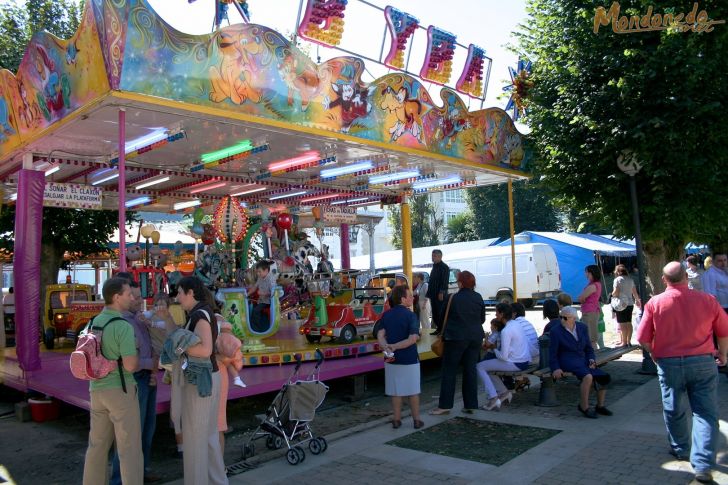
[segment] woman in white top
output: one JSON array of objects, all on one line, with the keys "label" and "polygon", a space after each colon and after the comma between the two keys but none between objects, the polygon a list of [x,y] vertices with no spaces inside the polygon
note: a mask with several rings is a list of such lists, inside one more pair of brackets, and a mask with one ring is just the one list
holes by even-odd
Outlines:
[{"label": "woman in white top", "polygon": [[531,356],[527,337],[524,332],[522,326],[517,324],[511,324],[512,316],[512,309],[510,304],[501,303],[496,306],[496,315],[507,322],[500,334],[500,349],[495,349],[494,358],[483,360],[477,364],[476,369],[486,389],[488,400],[482,409],[490,410],[500,407],[503,401],[511,401],[512,393],[508,391],[499,377],[490,375],[488,371],[513,371],[524,370],[530,366]]},{"label": "woman in white top", "polygon": [[614,306],[615,300],[612,301],[612,307],[616,314],[621,340],[617,346],[627,346],[631,345],[631,339],[633,331],[632,322],[632,316],[635,303],[639,306],[641,302],[635,285],[624,264],[618,264],[615,269],[615,278],[613,286],[612,298],[618,298],[619,302],[618,306]]}]

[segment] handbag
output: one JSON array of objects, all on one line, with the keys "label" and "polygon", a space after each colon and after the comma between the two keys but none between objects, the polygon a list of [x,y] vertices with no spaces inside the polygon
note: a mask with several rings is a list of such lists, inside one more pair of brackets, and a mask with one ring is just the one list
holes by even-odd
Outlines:
[{"label": "handbag", "polygon": [[439,357],[443,355],[444,349],[444,334],[447,321],[452,300],[453,295],[451,294],[448,301],[441,331],[437,338],[431,345],[431,350],[435,355]]},{"label": "handbag", "polygon": [[604,333],[606,331],[606,327],[604,313],[602,308],[600,304],[599,311],[597,327],[597,331],[600,333]]},{"label": "handbag", "polygon": [[611,299],[610,304],[613,310],[619,312],[625,310],[628,306],[626,301],[621,299],[620,297],[612,296]]}]

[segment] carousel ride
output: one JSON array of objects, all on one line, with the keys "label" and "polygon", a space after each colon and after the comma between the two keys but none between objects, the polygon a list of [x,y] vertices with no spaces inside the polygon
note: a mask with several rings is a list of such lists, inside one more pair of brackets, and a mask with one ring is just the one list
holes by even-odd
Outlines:
[{"label": "carousel ride", "polygon": [[[17,72],[0,71],[0,178],[6,203],[16,205],[16,240],[14,272],[25,276],[16,279],[17,365],[19,375],[41,369],[37,321],[39,282],[33,266],[40,262],[41,206],[119,211],[123,228],[127,209],[191,215],[195,235],[207,243],[189,270],[222,293],[238,335],[249,344],[245,365],[293,363],[296,352],[313,361],[315,344],[322,344],[326,358],[376,353],[378,346],[367,334],[367,325],[385,308],[381,292],[343,285],[326,264],[323,250],[300,236],[295,221],[320,209],[317,231],[333,220],[327,217],[370,205],[401,205],[405,273],[411,247],[408,200],[412,196],[527,178],[528,146],[505,111],[498,108],[471,110],[460,94],[483,99],[483,53],[470,48],[464,73],[455,89],[446,86],[451,73],[454,37],[442,42],[442,30],[428,28],[427,60],[418,77],[389,60],[390,73],[367,82],[361,78],[367,69],[362,59],[348,55],[315,63],[284,35],[262,25],[240,24],[221,27],[206,35],[191,35],[173,29],[143,0],[88,0],[77,32],[66,41],[42,32],[33,36]],[[276,265],[280,298],[270,311],[268,328],[252,330],[246,317],[254,245]],[[314,8],[311,0],[298,32],[324,44],[335,44],[343,33],[343,11]],[[395,58],[413,32],[393,22]],[[119,270],[126,270],[128,249],[121,230]],[[443,85],[438,101],[426,88],[427,81]],[[297,319],[285,317],[299,314],[309,322],[301,334]],[[306,258],[319,258],[316,271],[307,267]],[[364,364],[347,370],[349,374],[368,370]],[[341,257],[350,255],[342,237]],[[181,273],[167,275],[171,285]],[[236,7],[246,2],[221,2]],[[397,12],[387,8],[387,19]],[[231,316],[233,302],[239,314]]]}]

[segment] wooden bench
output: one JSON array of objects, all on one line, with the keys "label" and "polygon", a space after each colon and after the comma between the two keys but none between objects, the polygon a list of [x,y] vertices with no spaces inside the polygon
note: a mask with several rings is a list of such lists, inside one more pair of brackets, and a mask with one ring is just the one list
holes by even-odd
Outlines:
[{"label": "wooden bench", "polygon": [[[555,381],[552,376],[550,368],[541,368],[532,373],[533,375],[540,378],[541,382],[538,406],[551,407],[560,405],[555,394]],[[637,344],[627,347],[621,347],[606,349],[601,349],[595,352],[595,359],[597,367],[601,367],[609,362],[620,358],[624,355],[640,348]],[[563,372],[563,377],[573,376],[573,373],[567,372]]]}]

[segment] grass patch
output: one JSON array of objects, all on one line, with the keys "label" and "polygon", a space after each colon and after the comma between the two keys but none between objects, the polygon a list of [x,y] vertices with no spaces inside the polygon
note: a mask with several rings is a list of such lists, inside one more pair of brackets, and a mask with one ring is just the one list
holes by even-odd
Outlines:
[{"label": "grass patch", "polygon": [[505,424],[457,417],[439,424],[392,441],[387,443],[398,447],[499,466],[556,435],[561,431],[534,427]]}]

